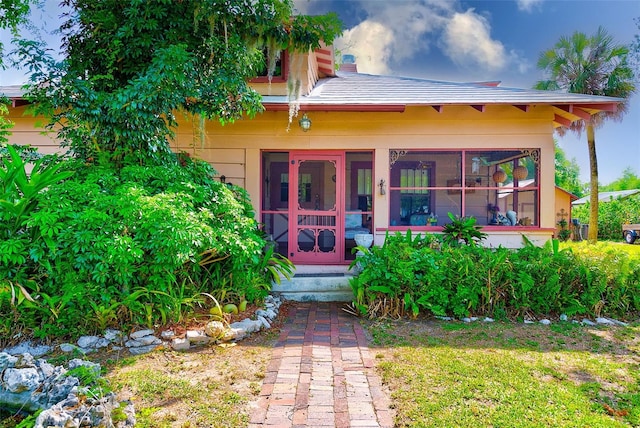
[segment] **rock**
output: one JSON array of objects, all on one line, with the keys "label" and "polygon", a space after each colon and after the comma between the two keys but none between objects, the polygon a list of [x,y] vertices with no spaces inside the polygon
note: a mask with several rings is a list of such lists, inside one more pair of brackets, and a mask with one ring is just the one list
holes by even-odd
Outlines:
[{"label": "rock", "polygon": [[524,324],[534,324],[535,322],[533,320],[525,319],[524,322]]},{"label": "rock", "polygon": [[551,323],[552,322],[548,319],[543,319],[538,322],[541,324],[546,325],[550,325]]},{"label": "rock", "polygon": [[113,329],[107,329],[104,334],[104,338],[111,342],[121,341],[124,335],[121,331]]},{"label": "rock", "polygon": [[124,345],[128,348],[134,347],[138,347],[143,346],[141,342],[137,340],[130,339],[130,340],[125,341]]},{"label": "rock", "polygon": [[203,331],[193,330],[188,330],[186,334],[187,341],[188,339],[190,343],[199,344],[204,344],[209,343],[210,339]]},{"label": "rock", "polygon": [[96,336],[81,336],[76,343],[81,348],[95,348],[100,339],[100,337]]},{"label": "rock", "polygon": [[610,321],[614,324],[618,326],[627,327],[628,327],[629,324],[618,320],[609,318]]},{"label": "rock", "polygon": [[210,321],[205,327],[204,333],[209,337],[215,340],[217,340],[223,336],[226,330],[225,326],[222,322],[218,321]]},{"label": "rock", "polygon": [[257,318],[261,323],[263,328],[267,329],[271,328],[271,326],[269,322],[265,317],[259,316]]},{"label": "rock", "polygon": [[472,320],[468,317],[465,317],[460,320],[466,323],[470,323],[471,321]]},{"label": "rock", "polygon": [[138,344],[136,346],[158,345],[162,343],[160,339],[155,336],[151,335],[147,336],[145,336],[135,340],[134,342]]},{"label": "rock", "polygon": [[14,356],[4,352],[0,352],[0,373],[5,370],[3,369],[9,368],[14,368],[18,360],[18,358]]},{"label": "rock", "polygon": [[76,345],[67,343],[64,343],[59,345],[59,348],[62,352],[67,353],[73,352],[75,350],[79,348]]},{"label": "rock", "polygon": [[188,339],[184,338],[174,338],[171,343],[171,348],[176,351],[184,351],[189,349],[190,347],[190,342]]},{"label": "rock", "polygon": [[[123,403],[126,420],[119,419],[115,425],[111,419],[113,409],[120,406],[113,393],[99,399],[89,391],[90,387],[79,387],[79,380],[62,366],[54,366],[43,359],[36,360],[29,354],[23,354],[15,357],[5,353],[0,353],[0,360],[4,364],[0,386],[0,405],[19,408],[27,412],[42,411],[35,422],[35,427],[44,428],[58,427],[62,428],[79,427],[133,427],[135,420],[132,404]],[[95,363],[74,358],[68,364],[69,370],[83,367],[100,377],[100,365]],[[89,394],[80,399],[76,393]]]},{"label": "rock", "polygon": [[36,367],[42,374],[42,378],[47,378],[53,376],[55,372],[55,367],[44,359],[40,359],[36,361]]},{"label": "rock", "polygon": [[127,348],[132,355],[139,355],[151,352],[158,348],[158,345],[153,344],[151,345],[136,347]]},{"label": "rock", "polygon": [[101,372],[101,368],[100,364],[84,360],[78,358],[74,358],[68,362],[68,369],[73,370],[80,367],[83,367],[92,371],[97,376],[99,376]]},{"label": "rock", "polygon": [[220,340],[224,342],[241,340],[245,337],[247,333],[246,332],[243,328],[230,328],[225,331],[225,333],[223,336]]},{"label": "rock", "polygon": [[35,368],[36,366],[35,361],[32,355],[27,353],[23,354],[21,354],[17,356],[17,360],[15,364],[15,368]]},{"label": "rock", "polygon": [[154,331],[150,329],[145,329],[147,330],[142,330],[134,332],[129,335],[130,338],[134,340],[139,339],[146,336],[154,335]]},{"label": "rock", "polygon": [[51,352],[52,347],[45,345],[34,345],[29,341],[28,341],[6,349],[3,351],[12,355],[26,354],[30,354],[31,356],[38,357],[45,355]]},{"label": "rock", "polygon": [[559,318],[561,322],[562,321],[566,321],[568,320],[568,316],[565,314],[561,314]]},{"label": "rock", "polygon": [[252,320],[247,318],[239,322],[232,323],[229,328],[239,328],[244,329],[247,334],[253,333],[259,331],[263,325],[261,321],[257,320]]},{"label": "rock", "polygon": [[494,319],[489,317],[485,317],[483,320],[484,322],[491,323],[495,321]]},{"label": "rock", "polygon": [[585,318],[582,320],[582,324],[585,325],[590,326],[594,326],[597,324]]},{"label": "rock", "polygon": [[3,387],[9,392],[19,394],[23,392],[35,390],[39,386],[41,379],[40,374],[36,368],[9,368],[4,371],[2,378]]},{"label": "rock", "polygon": [[599,317],[595,320],[597,324],[604,325],[628,326],[628,324],[620,321],[608,318],[603,317]]},{"label": "rock", "polygon": [[100,338],[96,344],[93,346],[97,349],[105,348],[109,346],[111,343],[108,339],[104,338]]},{"label": "rock", "polygon": [[447,321],[452,321],[453,319],[452,317],[446,316],[438,316],[434,317],[440,320]]},{"label": "rock", "polygon": [[160,337],[164,340],[170,340],[174,338],[175,336],[175,332],[172,330],[165,330],[161,332]]}]

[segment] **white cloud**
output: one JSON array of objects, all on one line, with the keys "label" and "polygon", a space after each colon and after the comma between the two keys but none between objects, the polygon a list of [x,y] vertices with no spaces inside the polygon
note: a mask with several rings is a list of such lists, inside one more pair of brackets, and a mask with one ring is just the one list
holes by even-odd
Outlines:
[{"label": "white cloud", "polygon": [[368,1],[363,0],[359,3],[367,15],[367,19],[351,29],[345,31],[343,37],[336,42],[337,47],[345,53],[355,54],[359,71],[368,73],[381,74],[390,74],[392,64],[414,58],[417,54],[427,52],[431,42],[446,23],[447,17],[452,11],[454,2],[447,0]]},{"label": "white cloud", "polygon": [[[391,30],[382,24],[370,21],[365,21],[352,29],[345,31],[342,37],[336,40],[336,45],[343,53],[347,53],[355,55],[358,67],[358,71],[371,74],[390,74],[390,70],[388,66],[389,59],[391,55],[394,36]],[[371,43],[372,39],[377,42]]]},{"label": "white cloud", "polygon": [[490,31],[490,25],[486,18],[475,13],[472,8],[463,13],[455,13],[448,22],[442,34],[441,43],[445,54],[457,65],[470,68],[477,67],[491,71],[502,70],[506,65],[508,60],[503,44],[491,38]]},{"label": "white cloud", "polygon": [[[491,37],[491,26],[488,18],[472,9],[462,12],[459,0],[351,0],[358,5],[360,15],[366,17],[359,24],[345,31],[342,37],[336,40],[335,45],[342,53],[355,55],[359,72],[375,74],[394,74],[394,68],[400,69],[409,63],[424,62],[430,51],[437,50],[459,67],[474,71],[473,75],[496,79],[496,73],[508,68],[522,73],[532,67],[514,51],[508,52],[503,43]],[[296,0],[295,4],[300,12],[311,11],[312,1]],[[531,4],[542,0],[517,0]],[[437,59],[438,52],[431,52]]]},{"label": "white cloud", "polygon": [[534,8],[538,7],[542,4],[544,0],[516,0],[517,5],[519,10],[527,12],[532,12]]}]

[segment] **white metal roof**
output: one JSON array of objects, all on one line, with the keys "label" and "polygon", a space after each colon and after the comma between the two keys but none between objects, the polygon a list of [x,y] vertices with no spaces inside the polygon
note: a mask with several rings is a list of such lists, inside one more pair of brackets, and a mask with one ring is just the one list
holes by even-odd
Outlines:
[{"label": "white metal roof", "polygon": [[[613,200],[622,199],[631,196],[635,194],[640,194],[640,189],[632,189],[630,190],[617,191],[605,192],[598,192],[598,198],[599,202],[609,202]],[[588,203],[590,200],[590,194],[584,197],[576,200],[572,202],[572,205],[580,205]]]},{"label": "white metal roof", "polygon": [[[459,83],[404,77],[338,72],[337,77],[321,79],[309,95],[301,98],[300,105],[343,104],[369,104],[436,105],[510,104],[571,104],[575,103],[586,104],[619,103],[622,99],[562,92],[533,90],[495,86],[481,83]],[[263,96],[264,104],[288,102],[286,96]]]}]

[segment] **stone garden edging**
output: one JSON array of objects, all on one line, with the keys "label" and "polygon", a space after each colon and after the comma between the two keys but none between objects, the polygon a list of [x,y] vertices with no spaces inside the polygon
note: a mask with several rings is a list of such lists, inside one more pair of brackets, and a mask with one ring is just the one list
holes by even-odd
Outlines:
[{"label": "stone garden edging", "polygon": [[[35,358],[50,353],[53,348],[45,345],[33,345],[28,341],[0,352],[0,407],[32,413],[43,409],[36,421],[35,428],[98,427],[126,428],[135,426],[135,411],[131,402],[118,402],[115,393],[108,393],[103,398],[91,397],[91,393],[81,386],[78,378],[68,375],[69,370],[82,366],[99,374],[101,369],[99,364],[79,359],[70,360],[67,368],[50,364],[45,359]],[[77,352],[84,355],[101,350],[126,350],[134,356],[164,348],[182,351],[206,344],[241,340],[252,333],[269,328],[277,316],[282,301],[279,297],[267,296],[263,308],[255,312],[256,319],[247,319],[227,325],[219,321],[211,321],[200,329],[188,330],[183,337],[177,337],[171,330],[163,331],[158,338],[152,329],[135,331],[127,336],[117,330],[106,330],[103,336],[81,336],[75,344],[63,343],[58,346],[63,353]]]}]

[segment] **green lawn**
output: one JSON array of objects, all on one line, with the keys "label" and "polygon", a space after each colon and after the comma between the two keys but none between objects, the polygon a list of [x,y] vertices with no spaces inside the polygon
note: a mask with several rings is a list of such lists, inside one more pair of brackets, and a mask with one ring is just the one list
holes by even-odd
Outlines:
[{"label": "green lawn", "polygon": [[396,427],[627,427],[640,425],[640,327],[593,328],[569,323],[555,323],[550,326],[507,323],[417,322],[395,321],[369,324],[368,329],[373,338],[372,353],[376,356],[377,366],[385,384],[389,386],[396,411]]}]

